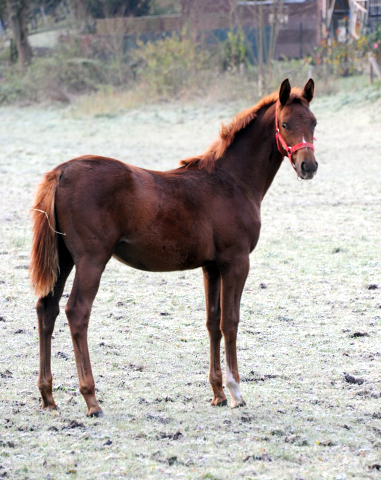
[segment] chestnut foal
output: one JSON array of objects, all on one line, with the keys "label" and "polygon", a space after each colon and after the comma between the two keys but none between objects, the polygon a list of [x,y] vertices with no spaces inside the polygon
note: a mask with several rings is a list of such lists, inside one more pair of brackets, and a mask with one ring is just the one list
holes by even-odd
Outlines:
[{"label": "chestnut foal", "polygon": [[224,337],[226,357],[225,382],[232,398],[232,408],[245,404],[240,389],[237,363],[236,344],[241,295],[249,270],[249,256],[257,244],[261,227],[260,212],[261,202],[281,164],[287,154],[300,179],[312,179],[317,169],[312,142],[316,120],[309,107],[314,93],[314,82],[310,79],[303,89],[292,89],[287,78],[282,83],[278,92],[263,98],[257,105],[240,113],[227,125],[222,126],[219,137],[204,154],[182,161],[179,168],[166,172],[145,170],[113,159],[96,156],[83,156],[62,164],[46,174],[37,191],[33,213],[33,241],[30,272],[31,282],[38,296],[37,309],[39,328],[39,359],[40,366],[38,384],[42,398],[42,408],[49,410],[57,408],[52,393],[51,354],[51,338],[66,280],[74,265],[76,269],[74,282],[65,312],[70,326],[79,379],[79,388],[87,404],[87,415],[100,415],[102,411],[97,401],[87,342],[87,333],[91,309],[105,266],[112,256],[131,267],[152,272],[183,270],[202,267],[206,300],[207,329],[210,337],[210,362],[209,379],[213,392],[212,405],[226,405],[220,361],[220,341]]}]

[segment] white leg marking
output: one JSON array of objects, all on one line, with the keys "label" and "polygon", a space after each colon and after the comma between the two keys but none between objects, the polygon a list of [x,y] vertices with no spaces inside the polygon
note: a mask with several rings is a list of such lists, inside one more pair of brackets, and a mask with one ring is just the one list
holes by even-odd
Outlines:
[{"label": "white leg marking", "polygon": [[240,385],[235,380],[227,365],[226,366],[226,370],[225,375],[226,381],[226,385],[229,391],[232,398],[232,402],[231,407],[234,408],[240,405],[245,405],[240,389]]}]

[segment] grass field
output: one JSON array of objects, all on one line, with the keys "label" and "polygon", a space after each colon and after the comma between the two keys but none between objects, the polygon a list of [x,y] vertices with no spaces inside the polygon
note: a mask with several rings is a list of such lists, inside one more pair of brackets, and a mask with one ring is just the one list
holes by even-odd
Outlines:
[{"label": "grass field", "polygon": [[[248,105],[228,104],[153,105],[112,118],[80,116],[69,107],[0,108],[1,159],[0,164],[0,327],[2,343],[0,361],[0,478],[31,479],[179,478],[200,479],[326,479],[379,478],[381,473],[381,156],[380,152],[381,102],[377,95],[344,94],[334,97],[321,97],[311,105],[318,119],[316,150],[319,169],[315,180],[298,183],[290,164],[285,161],[262,205],[262,237],[251,257],[251,270],[243,295],[238,343],[238,359],[246,407],[235,409],[210,407],[211,392],[207,379],[209,350],[201,274],[200,270],[177,273],[149,274],[109,261],[93,309],[89,332],[89,344],[98,395],[106,416],[87,419],[85,404],[79,392],[69,329],[63,310],[57,320],[52,355],[55,395],[59,410],[51,413],[41,412],[37,386],[38,342],[35,301],[28,284],[28,259],[31,240],[29,212],[35,186],[45,171],[75,156],[91,153],[114,157],[142,167],[162,170],[174,167],[180,159],[203,151],[216,136],[221,122]],[[70,276],[61,306],[65,305],[72,280]],[[344,371],[351,376],[356,383],[346,381]]]}]

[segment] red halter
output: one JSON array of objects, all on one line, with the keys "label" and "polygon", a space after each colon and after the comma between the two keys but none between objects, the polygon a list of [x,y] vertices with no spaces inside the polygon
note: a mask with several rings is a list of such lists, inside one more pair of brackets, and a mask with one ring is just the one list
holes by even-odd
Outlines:
[{"label": "red halter", "polygon": [[285,151],[288,157],[292,166],[298,175],[299,176],[295,165],[292,160],[292,155],[297,151],[303,148],[310,148],[315,151],[314,145],[310,143],[305,142],[297,144],[293,146],[288,146],[283,138],[280,133],[278,121],[278,107],[279,99],[275,106],[275,127],[276,131],[275,134],[278,151],[283,155],[282,151],[280,147],[281,145]]}]

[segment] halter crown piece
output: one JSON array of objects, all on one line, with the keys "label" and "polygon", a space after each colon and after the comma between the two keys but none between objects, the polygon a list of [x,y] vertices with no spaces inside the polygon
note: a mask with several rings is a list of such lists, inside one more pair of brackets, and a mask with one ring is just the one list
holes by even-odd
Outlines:
[{"label": "halter crown piece", "polygon": [[278,109],[279,99],[275,106],[275,130],[276,130],[275,134],[278,151],[283,155],[281,148],[281,145],[286,152],[292,166],[298,175],[296,167],[292,160],[292,155],[297,151],[303,148],[310,148],[315,152],[315,148],[313,144],[306,142],[300,143],[293,146],[288,146],[287,144],[281,135],[279,128],[278,117]]}]

